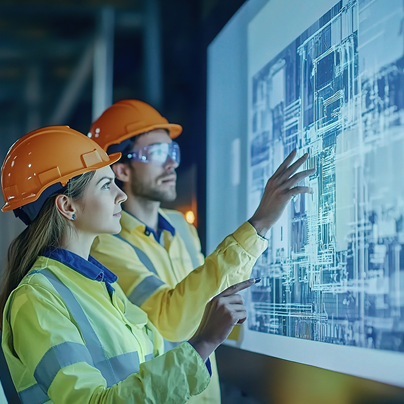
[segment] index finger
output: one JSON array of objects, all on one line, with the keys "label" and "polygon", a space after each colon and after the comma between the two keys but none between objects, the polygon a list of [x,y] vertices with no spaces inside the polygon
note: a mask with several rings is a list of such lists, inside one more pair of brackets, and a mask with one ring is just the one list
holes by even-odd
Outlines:
[{"label": "index finger", "polygon": [[259,282],[260,282],[261,279],[257,278],[252,278],[247,280],[233,285],[228,288],[219,294],[218,297],[224,297],[232,295],[253,285]]}]

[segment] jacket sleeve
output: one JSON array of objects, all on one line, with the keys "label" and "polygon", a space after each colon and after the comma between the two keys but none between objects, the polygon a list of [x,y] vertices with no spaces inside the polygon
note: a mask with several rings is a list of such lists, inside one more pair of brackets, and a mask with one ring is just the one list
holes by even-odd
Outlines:
[{"label": "jacket sleeve", "polygon": [[[48,290],[37,286],[23,285],[16,292],[13,298],[10,314],[3,324],[3,348],[15,385],[21,385],[18,381],[32,374],[32,386],[25,386],[19,391],[32,389],[38,393],[37,385],[56,404],[86,403],[93,404],[185,403],[190,396],[198,394],[206,388],[210,380],[209,372],[199,354],[187,343],[183,343],[167,353],[140,365],[139,372],[128,376],[125,380],[108,387],[106,381],[100,372],[93,364],[92,359],[79,331],[60,297]],[[28,394],[29,402],[34,398]]]},{"label": "jacket sleeve", "polygon": [[257,259],[267,247],[267,240],[259,236],[251,225],[247,221],[232,234],[225,238],[215,251],[205,259],[202,265],[194,270],[173,288],[162,282],[158,276],[147,269],[139,260],[131,246],[127,243],[115,237],[107,235],[98,237],[92,248],[91,254],[103,264],[118,275],[118,281],[124,291],[131,301],[138,305],[147,313],[150,320],[157,328],[166,340],[173,341],[183,341],[189,338],[197,328],[202,317],[206,303],[213,297],[231,285],[249,278],[253,267]]}]

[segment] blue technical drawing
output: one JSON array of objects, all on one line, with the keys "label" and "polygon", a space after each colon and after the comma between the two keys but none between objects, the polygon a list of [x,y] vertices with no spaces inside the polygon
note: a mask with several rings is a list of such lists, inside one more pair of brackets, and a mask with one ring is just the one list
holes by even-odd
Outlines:
[{"label": "blue technical drawing", "polygon": [[262,193],[266,182],[285,157],[296,147],[299,155],[309,151],[310,157],[304,168],[315,168],[317,172],[304,182],[315,190],[314,194],[294,197],[280,220],[268,234],[269,248],[257,262],[252,276],[262,278],[262,282],[252,288],[249,298],[248,328],[256,331],[323,342],[394,351],[404,351],[404,40],[403,3],[392,0],[346,0],[340,2],[253,76],[251,87],[249,150],[249,179],[250,209]]}]

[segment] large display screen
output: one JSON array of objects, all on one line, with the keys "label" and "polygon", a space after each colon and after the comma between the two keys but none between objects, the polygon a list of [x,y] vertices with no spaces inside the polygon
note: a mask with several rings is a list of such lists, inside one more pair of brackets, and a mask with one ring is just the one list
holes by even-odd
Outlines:
[{"label": "large display screen", "polygon": [[[404,142],[404,4],[396,0],[360,0],[324,1],[272,0],[267,2],[248,1],[209,48],[208,87],[208,245],[212,250],[219,239],[253,214],[262,195],[266,182],[286,156],[295,148],[300,156],[308,151],[310,157],[305,168],[315,168],[317,172],[304,182],[314,189],[314,194],[294,198],[276,225],[268,233],[269,249],[258,259],[252,275],[263,279],[246,294],[249,317],[238,343],[240,348],[398,385],[404,386]],[[218,160],[226,150],[228,158]]]}]

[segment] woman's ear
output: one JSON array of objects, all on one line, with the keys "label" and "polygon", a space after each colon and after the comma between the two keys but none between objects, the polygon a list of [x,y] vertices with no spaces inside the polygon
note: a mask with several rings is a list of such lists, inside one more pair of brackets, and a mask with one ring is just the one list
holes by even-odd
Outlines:
[{"label": "woman's ear", "polygon": [[123,182],[130,182],[130,168],[128,164],[121,163],[117,163],[112,165],[112,168],[115,174],[117,179]]},{"label": "woman's ear", "polygon": [[55,200],[55,204],[60,213],[67,219],[70,220],[75,220],[76,216],[75,212],[75,208],[73,204],[72,205],[72,200],[68,196],[61,194],[57,196]]}]

